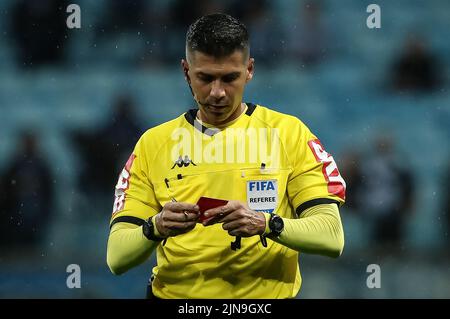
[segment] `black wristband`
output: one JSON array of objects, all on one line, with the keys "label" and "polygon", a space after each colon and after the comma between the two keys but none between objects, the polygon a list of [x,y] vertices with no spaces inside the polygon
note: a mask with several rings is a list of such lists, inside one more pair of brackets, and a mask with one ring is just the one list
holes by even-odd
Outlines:
[{"label": "black wristband", "polygon": [[159,242],[165,239],[166,238],[162,238],[155,235],[154,229],[155,225],[153,223],[152,218],[149,218],[147,221],[146,219],[143,225],[143,233],[146,238],[153,241]]}]

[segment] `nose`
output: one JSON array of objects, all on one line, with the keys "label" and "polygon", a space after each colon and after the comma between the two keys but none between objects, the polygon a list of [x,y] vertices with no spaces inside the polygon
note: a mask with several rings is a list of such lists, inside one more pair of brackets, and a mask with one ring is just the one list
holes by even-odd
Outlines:
[{"label": "nose", "polygon": [[211,86],[210,96],[218,100],[226,96],[225,91],[220,80],[216,80],[212,82],[212,88]]}]

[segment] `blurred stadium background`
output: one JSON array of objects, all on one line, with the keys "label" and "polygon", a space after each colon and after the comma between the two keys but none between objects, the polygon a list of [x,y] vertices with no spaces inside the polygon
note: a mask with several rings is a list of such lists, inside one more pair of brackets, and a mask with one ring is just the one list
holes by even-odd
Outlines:
[{"label": "blurred stadium background", "polygon": [[[346,237],[345,253],[339,259],[302,255],[300,259],[303,283],[299,298],[450,298],[449,178],[450,174],[449,136],[450,132],[450,2],[435,0],[366,1],[362,0],[281,1],[162,1],[78,0],[81,10],[81,29],[68,29],[65,25],[67,0],[0,0],[0,298],[143,298],[153,259],[119,277],[112,276],[106,265],[106,242],[116,179],[139,135],[148,128],[177,116],[194,105],[180,69],[180,60],[184,54],[184,39],[187,26],[200,15],[214,11],[231,13],[245,21],[251,32],[252,54],[256,59],[256,73],[246,92],[246,99],[298,117],[305,122],[334,156],[348,185],[348,204],[341,211]],[[381,30],[366,27],[367,7],[371,2],[381,6]],[[68,289],[66,268],[70,263],[81,266],[81,289]],[[369,289],[366,285],[368,264],[378,264],[381,268],[381,289]]]}]

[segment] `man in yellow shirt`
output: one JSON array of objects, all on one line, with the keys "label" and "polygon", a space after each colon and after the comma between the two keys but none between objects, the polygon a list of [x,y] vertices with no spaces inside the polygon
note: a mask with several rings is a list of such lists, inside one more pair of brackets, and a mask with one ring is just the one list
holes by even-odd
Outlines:
[{"label": "man in yellow shirt", "polygon": [[[120,274],[145,261],[156,249],[157,265],[152,271],[151,293],[158,298],[294,298],[302,285],[298,261],[299,252],[337,257],[343,252],[344,236],[338,209],[345,199],[345,184],[331,155],[327,153],[320,142],[298,118],[276,112],[260,105],[242,102],[244,87],[253,77],[254,59],[250,57],[247,31],[244,25],[232,17],[224,14],[213,14],[202,17],[189,27],[186,42],[186,59],[182,59],[182,69],[198,106],[175,119],[150,129],[142,135],[121,174],[117,184],[106,261],[114,274]],[[203,211],[204,196],[207,201],[224,200],[220,206]]]}]

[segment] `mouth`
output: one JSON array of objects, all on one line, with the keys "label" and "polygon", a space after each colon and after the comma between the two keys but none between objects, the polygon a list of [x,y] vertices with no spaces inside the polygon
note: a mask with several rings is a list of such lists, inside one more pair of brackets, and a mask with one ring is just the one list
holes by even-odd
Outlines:
[{"label": "mouth", "polygon": [[208,104],[208,107],[211,111],[216,112],[221,112],[229,106],[227,105],[216,105]]}]

